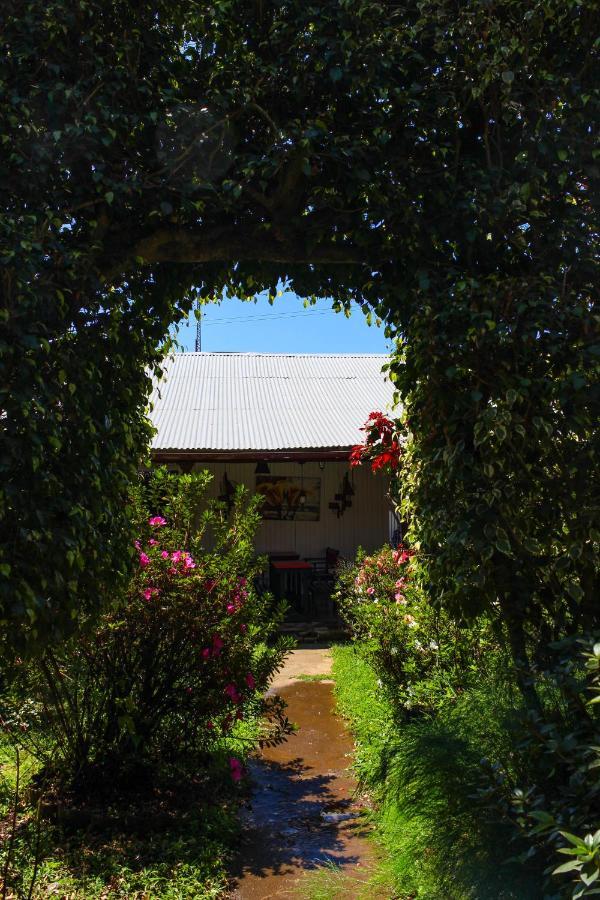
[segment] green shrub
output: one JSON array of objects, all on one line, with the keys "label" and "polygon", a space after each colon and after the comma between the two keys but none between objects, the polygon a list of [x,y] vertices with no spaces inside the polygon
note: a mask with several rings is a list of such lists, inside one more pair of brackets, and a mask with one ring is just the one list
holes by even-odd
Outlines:
[{"label": "green shrub", "polygon": [[[280,701],[262,697],[271,675],[281,664],[288,645],[279,638],[268,645],[283,612],[255,590],[253,582],[257,569],[252,540],[258,521],[256,501],[239,492],[228,519],[217,505],[201,509],[202,497],[209,478],[208,474],[172,475],[163,470],[152,470],[138,492],[138,539],[135,544],[138,565],[125,596],[114,601],[111,609],[89,628],[84,621],[77,637],[38,660],[19,666],[3,718],[12,726],[12,736],[38,758],[47,771],[55,771],[75,784],[114,780],[155,765],[192,759],[197,766],[241,718],[269,714],[284,732],[287,726]],[[230,759],[231,775],[237,781],[243,772],[240,761]]]},{"label": "green shrub", "polygon": [[358,642],[358,646],[394,700],[397,709],[409,715],[433,711],[446,701],[455,701],[471,677],[479,677],[483,667],[489,664],[491,651],[498,648],[488,620],[481,618],[467,625],[452,618],[431,603],[415,577],[418,561],[414,552],[401,546],[395,550],[387,546],[369,556],[359,551],[356,562],[340,571],[336,593],[342,615]]},{"label": "green shrub", "polygon": [[[500,864],[508,858],[564,879],[548,881],[548,891],[575,898],[600,891],[600,728],[596,703],[600,694],[600,642],[589,639],[581,652],[573,654],[574,638],[554,646],[562,652],[557,664],[547,671],[539,667],[551,652],[544,645],[536,648],[537,669],[518,670],[508,650],[505,623],[481,617],[467,627],[430,602],[420,585],[420,560],[410,550],[385,548],[370,557],[360,553],[356,563],[342,571],[338,584],[338,595],[343,615],[352,628],[356,650],[376,676],[385,710],[366,742],[376,747],[364,772],[367,783],[381,791],[383,831],[392,822],[396,853],[405,861],[404,875],[427,851],[438,861],[418,883],[423,896],[428,896],[427,879],[450,896],[463,897],[456,887],[474,858],[483,867],[492,856]],[[464,858],[457,871],[443,862],[444,851]],[[482,756],[487,779],[486,787],[479,790]],[[534,710],[526,708],[529,694],[540,700]],[[398,799],[390,800],[391,784],[397,785]],[[494,840],[496,850],[493,855],[486,843]],[[511,830],[518,844],[509,848]],[[365,763],[360,750],[359,767]]]},{"label": "green shrub", "polygon": [[597,637],[566,640],[554,648],[560,653],[552,671],[539,677],[539,693],[544,697],[543,714],[530,710],[521,722],[510,765],[489,764],[490,785],[479,794],[486,807],[500,812],[529,843],[529,848],[522,858],[524,863],[536,855],[548,863],[547,873],[557,876],[549,881],[549,890],[560,890],[562,896],[575,898],[600,894],[600,644]]}]

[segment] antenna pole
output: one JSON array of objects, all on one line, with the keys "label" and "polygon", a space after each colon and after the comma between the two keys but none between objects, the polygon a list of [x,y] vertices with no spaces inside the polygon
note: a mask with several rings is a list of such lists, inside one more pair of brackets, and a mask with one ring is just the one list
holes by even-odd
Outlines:
[{"label": "antenna pole", "polygon": [[202,309],[199,299],[196,303],[196,329],[195,348],[195,352],[201,352],[202,348],[201,343],[202,345],[201,323],[202,321]]}]

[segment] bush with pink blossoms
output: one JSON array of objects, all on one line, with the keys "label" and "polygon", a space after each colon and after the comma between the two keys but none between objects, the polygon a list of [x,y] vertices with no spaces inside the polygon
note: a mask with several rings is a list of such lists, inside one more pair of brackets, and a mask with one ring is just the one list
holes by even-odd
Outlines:
[{"label": "bush with pink blossoms", "polygon": [[488,651],[494,642],[488,622],[482,620],[467,625],[456,620],[432,603],[420,584],[418,555],[410,548],[385,546],[370,556],[359,550],[356,562],[342,568],[337,582],[335,598],[356,642],[357,651],[365,657],[378,675],[381,685],[391,696],[398,709],[411,716],[423,712],[432,712],[445,701],[455,699],[488,658]]},{"label": "bush with pink blossoms", "polygon": [[259,519],[256,500],[239,491],[229,515],[220,505],[204,502],[208,473],[177,475],[151,468],[137,491],[138,537],[133,548],[123,548],[123,553],[135,553],[137,568],[124,597],[115,598],[112,610],[95,622],[83,623],[78,637],[58,651],[48,651],[41,661],[22,666],[14,690],[22,698],[21,721],[22,740],[47,766],[73,780],[117,778],[138,768],[193,760],[194,766],[208,764],[215,753],[223,754],[223,766],[236,781],[244,772],[241,761],[228,762],[227,739],[240,720],[261,718],[273,741],[289,730],[281,701],[263,696],[272,675],[282,663],[289,644],[275,634],[283,611],[255,589],[254,580],[261,563],[255,557],[253,538]]}]

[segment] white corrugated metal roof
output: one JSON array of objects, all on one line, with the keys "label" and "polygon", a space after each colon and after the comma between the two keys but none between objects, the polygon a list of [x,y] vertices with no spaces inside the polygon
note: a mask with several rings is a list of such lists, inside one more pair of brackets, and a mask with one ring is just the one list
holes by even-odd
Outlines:
[{"label": "white corrugated metal roof", "polygon": [[386,355],[344,355],[227,353],[179,353],[165,361],[165,376],[155,385],[151,398],[151,419],[157,431],[152,446],[155,451],[189,451],[278,450],[350,447],[362,440],[361,427],[372,410],[391,410],[393,386],[381,371]]}]

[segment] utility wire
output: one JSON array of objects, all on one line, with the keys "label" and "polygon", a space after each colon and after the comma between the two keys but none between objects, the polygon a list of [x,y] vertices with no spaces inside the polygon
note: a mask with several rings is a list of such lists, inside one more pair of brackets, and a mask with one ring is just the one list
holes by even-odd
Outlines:
[{"label": "utility wire", "polygon": [[[282,319],[304,317],[307,311],[301,313],[297,313],[264,315],[257,316],[251,319],[237,319],[232,318],[228,319],[224,318],[207,321],[204,315],[203,327],[215,325],[250,325],[256,322],[259,323],[263,321],[271,321],[275,319]],[[332,310],[315,310],[314,315],[323,315],[328,314]]]}]

